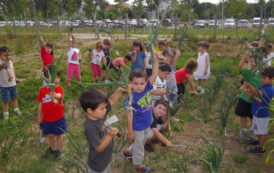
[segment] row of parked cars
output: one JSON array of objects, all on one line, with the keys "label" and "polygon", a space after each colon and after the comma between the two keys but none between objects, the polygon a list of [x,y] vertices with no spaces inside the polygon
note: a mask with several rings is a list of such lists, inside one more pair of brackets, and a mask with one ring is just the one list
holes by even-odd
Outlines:
[{"label": "row of parked cars", "polygon": [[[252,23],[248,23],[250,22],[246,19],[240,19],[238,22],[237,26],[241,28],[259,27],[261,19],[258,17],[254,18],[253,17]],[[207,20],[209,21],[203,20],[193,20],[191,26],[199,28],[206,27],[214,27],[215,25],[215,20]],[[231,18],[229,18],[224,21],[224,28],[232,28],[236,27],[236,23],[235,19]],[[274,27],[274,18],[269,18],[267,25],[262,19],[262,24],[263,26]],[[222,21],[218,19],[216,24],[218,27],[222,25]]]}]

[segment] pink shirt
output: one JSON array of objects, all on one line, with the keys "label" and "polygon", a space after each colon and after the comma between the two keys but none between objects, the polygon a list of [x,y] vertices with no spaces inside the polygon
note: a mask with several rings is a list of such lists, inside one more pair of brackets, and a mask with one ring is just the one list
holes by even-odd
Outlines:
[{"label": "pink shirt", "polygon": [[124,65],[124,58],[115,58],[113,61],[114,68],[115,67],[119,67],[119,69],[122,65],[123,63]]}]

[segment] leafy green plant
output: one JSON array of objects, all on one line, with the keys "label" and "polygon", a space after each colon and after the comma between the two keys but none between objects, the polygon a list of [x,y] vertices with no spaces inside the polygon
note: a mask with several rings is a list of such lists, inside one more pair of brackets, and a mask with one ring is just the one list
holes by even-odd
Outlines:
[{"label": "leafy green plant", "polygon": [[8,25],[5,25],[4,27],[6,34],[8,38],[8,39],[12,39],[14,37],[13,33],[13,29],[12,26]]}]

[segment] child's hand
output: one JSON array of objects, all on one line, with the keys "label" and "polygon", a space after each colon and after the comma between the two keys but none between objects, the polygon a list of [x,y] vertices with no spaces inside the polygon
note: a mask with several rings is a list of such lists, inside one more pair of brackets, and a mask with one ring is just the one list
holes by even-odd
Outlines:
[{"label": "child's hand", "polygon": [[130,91],[121,87],[118,87],[118,90],[122,91],[120,92],[124,92],[128,93]]},{"label": "child's hand", "polygon": [[137,51],[136,53],[136,50],[134,50],[132,51],[133,55],[136,55]]},{"label": "child's hand", "polygon": [[119,130],[116,128],[110,128],[112,129],[108,130],[108,135],[112,137],[115,137],[117,134]]},{"label": "child's hand", "polygon": [[200,95],[196,92],[198,91],[195,91],[193,92],[194,96],[198,96]]},{"label": "child's hand", "polygon": [[169,140],[166,144],[167,147],[172,147],[172,144]]},{"label": "child's hand", "polygon": [[134,141],[134,136],[133,131],[129,131],[128,134],[129,143],[132,144]]},{"label": "child's hand", "polygon": [[205,70],[204,75],[207,75],[209,73],[206,71]]},{"label": "child's hand", "polygon": [[38,122],[37,120],[39,127],[42,122],[42,117],[38,115]]}]

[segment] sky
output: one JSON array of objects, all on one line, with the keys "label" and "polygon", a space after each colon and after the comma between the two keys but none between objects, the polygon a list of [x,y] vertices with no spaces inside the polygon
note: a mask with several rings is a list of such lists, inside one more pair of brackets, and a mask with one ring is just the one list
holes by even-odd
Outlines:
[{"label": "sky", "polygon": [[[214,3],[218,3],[222,0],[199,0],[199,2],[209,2]],[[258,2],[258,0],[247,0],[248,3],[254,3]],[[115,1],[113,0],[107,0],[108,2],[112,3]],[[134,0],[129,0],[128,2],[132,3]]]}]

